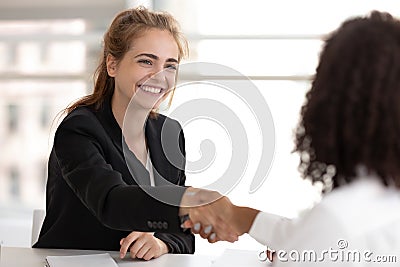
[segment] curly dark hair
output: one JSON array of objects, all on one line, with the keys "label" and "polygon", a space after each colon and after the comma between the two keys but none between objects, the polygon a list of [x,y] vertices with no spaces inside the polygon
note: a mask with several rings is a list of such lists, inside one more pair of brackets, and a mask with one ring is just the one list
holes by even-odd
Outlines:
[{"label": "curly dark hair", "polygon": [[300,120],[295,133],[295,151],[299,153],[300,159],[299,170],[304,178],[311,180],[313,184],[321,181],[325,192],[356,179],[357,169],[361,166],[370,174],[377,174],[385,185],[394,184],[400,188],[400,22],[392,17],[389,13],[372,11],[369,16],[352,18],[346,21],[335,31],[329,36],[325,43],[311,88],[306,95],[306,100],[301,110]]}]

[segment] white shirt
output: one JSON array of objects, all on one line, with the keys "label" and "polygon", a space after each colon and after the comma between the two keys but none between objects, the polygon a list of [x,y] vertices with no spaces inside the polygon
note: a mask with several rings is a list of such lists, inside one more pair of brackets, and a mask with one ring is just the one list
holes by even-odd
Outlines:
[{"label": "white shirt", "polygon": [[151,186],[155,186],[155,182],[154,177],[153,167],[150,156],[150,152],[148,150],[147,157],[146,165],[145,167],[146,169],[149,173],[150,180],[150,184]]},{"label": "white shirt", "polygon": [[[374,177],[365,177],[355,181],[348,185],[339,188],[326,195],[314,208],[296,220],[290,220],[276,215],[260,212],[257,216],[249,232],[252,237],[276,251],[273,266],[391,266],[400,266],[400,191],[383,185]],[[393,263],[381,264],[385,260]]]}]

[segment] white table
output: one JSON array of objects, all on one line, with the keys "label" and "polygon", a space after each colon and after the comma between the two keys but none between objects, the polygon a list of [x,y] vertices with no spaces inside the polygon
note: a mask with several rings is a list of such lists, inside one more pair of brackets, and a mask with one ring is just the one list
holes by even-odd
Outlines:
[{"label": "white table", "polygon": [[[51,249],[21,248],[13,247],[1,247],[0,256],[0,267],[44,267],[45,263],[45,257],[50,255],[54,256],[75,255],[82,255],[103,253],[106,251],[75,250]],[[159,258],[148,261],[129,259],[127,256],[124,260],[119,259],[119,253],[114,251],[109,253],[117,263],[118,266],[147,267],[151,266],[156,267],[206,267],[211,266],[213,260],[212,256],[177,254],[165,254]]]}]

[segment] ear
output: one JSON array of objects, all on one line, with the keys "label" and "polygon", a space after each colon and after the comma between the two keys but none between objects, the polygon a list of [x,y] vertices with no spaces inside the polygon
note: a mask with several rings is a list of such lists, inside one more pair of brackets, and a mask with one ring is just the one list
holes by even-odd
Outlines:
[{"label": "ear", "polygon": [[106,60],[107,71],[109,76],[111,77],[115,77],[117,68],[117,62],[115,58],[110,54],[108,54]]}]

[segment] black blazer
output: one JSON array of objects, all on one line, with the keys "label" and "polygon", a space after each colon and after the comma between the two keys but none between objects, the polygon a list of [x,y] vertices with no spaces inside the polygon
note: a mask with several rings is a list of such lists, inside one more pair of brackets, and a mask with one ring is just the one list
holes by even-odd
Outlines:
[{"label": "black blazer", "polygon": [[[194,253],[194,237],[190,232],[181,230],[178,214],[180,207],[159,202],[148,194],[162,196],[172,203],[179,203],[185,189],[184,157],[185,153],[183,132],[178,122],[162,115],[147,120],[145,132],[154,172],[155,186],[150,186],[148,171],[131,152],[123,154],[122,132],[111,111],[111,100],[109,97],[97,111],[90,107],[80,107],[71,112],[60,124],[55,134],[54,143],[48,163],[48,177],[46,189],[46,215],[38,241],[33,247],[40,248],[58,248],[108,250],[120,250],[119,240],[133,231],[155,232],[155,236],[165,242],[169,248],[170,253]],[[139,188],[138,183],[145,189]]]}]

